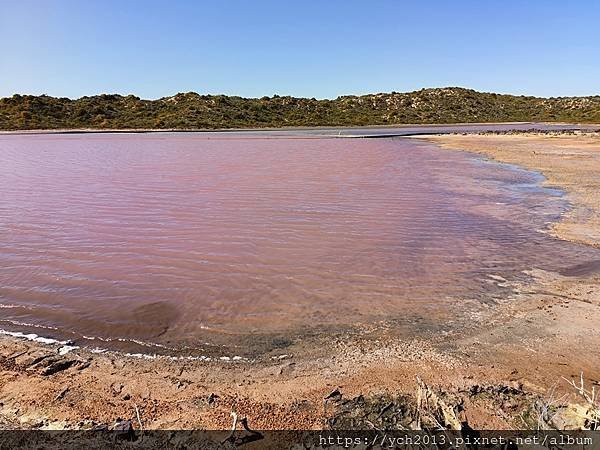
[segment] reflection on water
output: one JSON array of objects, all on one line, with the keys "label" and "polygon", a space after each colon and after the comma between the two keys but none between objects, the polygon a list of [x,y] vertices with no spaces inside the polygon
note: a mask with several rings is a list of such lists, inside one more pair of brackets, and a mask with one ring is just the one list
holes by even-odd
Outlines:
[{"label": "reflection on water", "polygon": [[491,290],[490,275],[510,278],[531,267],[552,268],[573,266],[594,255],[594,250],[558,241],[541,232],[566,206],[558,193],[536,187],[540,175],[504,165],[487,163],[463,152],[440,151],[433,145],[408,139],[212,139],[205,135],[154,135],[0,136],[0,329],[37,329],[40,335],[59,335],[81,341],[83,337],[128,339],[194,347],[207,340],[259,332],[285,332],[335,324],[355,324],[390,319],[433,320],[451,317],[464,299],[482,298]]}]

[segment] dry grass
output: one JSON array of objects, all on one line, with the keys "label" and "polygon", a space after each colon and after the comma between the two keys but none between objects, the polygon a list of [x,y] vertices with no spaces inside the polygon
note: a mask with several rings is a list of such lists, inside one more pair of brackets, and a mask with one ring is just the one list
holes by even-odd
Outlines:
[{"label": "dry grass", "polygon": [[586,387],[583,376],[583,372],[581,372],[578,384],[575,380],[569,380],[563,377],[576,391],[579,396],[585,401],[586,405],[582,408],[577,409],[577,413],[580,417],[584,429],[595,430],[600,429],[600,398],[594,386],[590,388]]}]

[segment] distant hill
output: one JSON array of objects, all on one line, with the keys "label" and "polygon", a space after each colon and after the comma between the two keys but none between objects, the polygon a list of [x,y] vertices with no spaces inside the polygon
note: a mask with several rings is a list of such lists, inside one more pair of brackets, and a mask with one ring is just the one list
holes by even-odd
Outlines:
[{"label": "distant hill", "polygon": [[217,95],[200,95],[196,93],[183,93],[155,100],[143,100],[135,96],[103,95],[82,98],[75,100],[45,96],[16,95],[0,99],[0,129],[6,130],[91,128],[96,129],[194,129],[301,126],[342,126],[479,122],[536,121],[592,122],[600,123],[600,96],[544,98],[483,93],[461,87],[427,89],[406,93],[385,93],[356,96],[343,96],[333,100],[321,100],[283,96],[257,98]]}]

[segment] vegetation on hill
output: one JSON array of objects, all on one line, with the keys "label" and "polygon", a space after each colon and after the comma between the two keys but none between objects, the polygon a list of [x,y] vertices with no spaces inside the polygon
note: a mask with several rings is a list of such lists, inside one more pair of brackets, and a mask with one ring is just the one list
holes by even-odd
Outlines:
[{"label": "vegetation on hill", "polygon": [[197,129],[298,126],[342,126],[475,122],[538,121],[600,122],[600,96],[545,98],[484,93],[462,88],[436,88],[404,93],[393,92],[358,96],[343,96],[333,100],[322,100],[284,96],[253,98],[219,95],[201,95],[191,92],[153,100],[143,100],[135,96],[101,95],[74,100],[47,96],[16,95],[0,99],[0,129],[7,130],[46,129]]}]

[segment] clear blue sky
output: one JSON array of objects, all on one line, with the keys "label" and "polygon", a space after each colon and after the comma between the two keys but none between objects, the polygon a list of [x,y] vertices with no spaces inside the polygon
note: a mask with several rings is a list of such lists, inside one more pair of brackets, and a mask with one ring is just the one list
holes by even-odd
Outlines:
[{"label": "clear blue sky", "polygon": [[188,91],[256,97],[276,94],[335,99],[338,95],[413,90],[424,87],[463,86],[485,91],[546,96],[600,94],[600,1],[522,0],[369,1],[299,0],[144,1],[78,0],[0,0],[0,97],[20,93],[75,97],[105,93],[134,94],[144,98],[156,98]]}]

